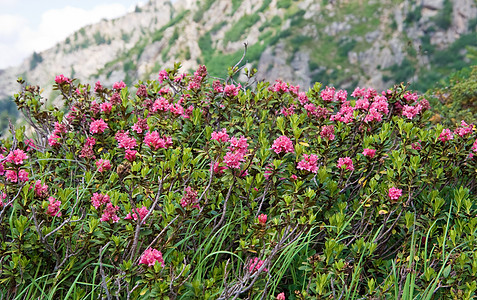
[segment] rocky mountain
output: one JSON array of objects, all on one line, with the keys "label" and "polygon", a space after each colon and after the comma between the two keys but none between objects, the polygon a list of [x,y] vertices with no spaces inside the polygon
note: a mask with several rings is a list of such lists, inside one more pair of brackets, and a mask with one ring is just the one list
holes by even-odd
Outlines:
[{"label": "rocky mountain", "polygon": [[247,42],[246,66],[259,68],[258,78],[272,81],[282,79],[306,88],[316,81],[345,88],[351,88],[357,85],[383,89],[396,82],[409,81],[415,84],[414,88],[424,90],[452,71],[474,63],[467,55],[469,47],[477,47],[477,0],[202,0],[153,0],[135,11],[115,20],[105,20],[83,28],[48,50],[35,54],[16,67],[0,71],[0,99],[11,96],[18,88],[16,77],[21,76],[29,82],[45,87],[44,97],[53,98],[57,95],[50,89],[55,75],[62,74],[92,83],[98,80],[107,85],[122,79],[131,84],[139,79],[155,79],[160,69],[172,66],[175,61],[181,61],[184,69],[192,71],[200,64],[205,64],[213,76],[226,77],[228,67],[240,60]]}]

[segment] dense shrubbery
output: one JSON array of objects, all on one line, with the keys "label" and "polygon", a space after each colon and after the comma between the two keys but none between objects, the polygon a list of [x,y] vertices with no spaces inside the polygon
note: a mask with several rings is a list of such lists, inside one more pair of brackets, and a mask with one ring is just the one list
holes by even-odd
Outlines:
[{"label": "dense shrubbery", "polygon": [[474,250],[477,221],[475,204],[477,143],[473,126],[463,122],[453,131],[440,125],[429,126],[429,103],[400,85],[379,94],[373,89],[357,89],[349,97],[345,91],[316,85],[306,93],[286,83],[261,83],[253,90],[244,90],[230,79],[224,82],[209,80],[205,67],[201,67],[192,75],[180,74],[177,67],[159,73],[159,80],[138,84],[134,95],[121,81],[108,90],[98,82],[94,88],[59,75],[55,80],[65,102],[65,110],[45,109],[38,87],[25,86],[15,100],[35,128],[34,141],[26,138],[22,130],[17,130],[12,139],[2,141],[0,233],[0,271],[1,293],[8,298],[130,298],[261,299],[263,294],[272,299],[377,298],[471,298],[476,288],[477,254]]}]

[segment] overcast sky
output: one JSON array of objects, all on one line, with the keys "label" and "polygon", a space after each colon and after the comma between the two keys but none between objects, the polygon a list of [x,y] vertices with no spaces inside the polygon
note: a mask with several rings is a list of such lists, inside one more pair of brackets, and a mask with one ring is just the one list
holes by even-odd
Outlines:
[{"label": "overcast sky", "polygon": [[63,40],[70,34],[86,25],[97,22],[104,18],[110,19],[121,16],[134,9],[137,4],[143,3],[147,0],[22,0],[0,0],[0,69],[20,64],[22,60],[35,51],[38,52],[50,48],[58,42]]}]

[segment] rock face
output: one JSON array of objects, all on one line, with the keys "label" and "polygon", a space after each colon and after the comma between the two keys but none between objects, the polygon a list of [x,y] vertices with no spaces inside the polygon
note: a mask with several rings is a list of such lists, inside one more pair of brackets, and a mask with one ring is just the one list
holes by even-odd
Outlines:
[{"label": "rock face", "polygon": [[432,68],[433,53],[447,49],[460,38],[466,37],[469,45],[477,46],[477,37],[472,42],[472,33],[476,31],[475,21],[477,9],[475,0],[425,0],[421,1],[401,0],[338,0],[325,2],[320,0],[256,0],[236,1],[222,0],[208,1],[182,0],[178,1],[152,0],[141,8],[141,12],[130,13],[118,19],[100,22],[83,28],[52,48],[41,53],[42,61],[31,69],[31,58],[27,59],[19,66],[0,71],[0,99],[10,96],[17,90],[16,78],[21,75],[29,82],[45,87],[44,97],[55,98],[50,88],[55,75],[62,74],[78,78],[83,82],[93,83],[98,80],[105,84],[111,84],[120,80],[134,82],[139,79],[155,79],[158,71],[166,67],[171,67],[175,61],[182,61],[184,71],[192,72],[199,64],[206,64],[213,75],[225,75],[228,68],[240,59],[244,42],[248,42],[248,52],[244,62],[259,69],[258,78],[271,81],[282,79],[306,88],[316,81],[347,88],[368,85],[384,90],[394,79],[393,75],[400,65],[406,63],[414,73],[404,74],[402,79],[409,80],[418,78],[420,68],[427,69]]}]

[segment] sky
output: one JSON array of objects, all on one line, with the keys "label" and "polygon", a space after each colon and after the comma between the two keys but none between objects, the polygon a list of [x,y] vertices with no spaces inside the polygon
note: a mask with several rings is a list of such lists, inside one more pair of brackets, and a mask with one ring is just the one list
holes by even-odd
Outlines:
[{"label": "sky", "polygon": [[83,26],[97,22],[104,18],[111,19],[121,16],[134,9],[138,4],[145,3],[146,0],[51,0],[0,0],[0,69],[20,64],[23,60],[34,52],[40,52],[54,46],[58,42],[62,41],[68,36]]}]

